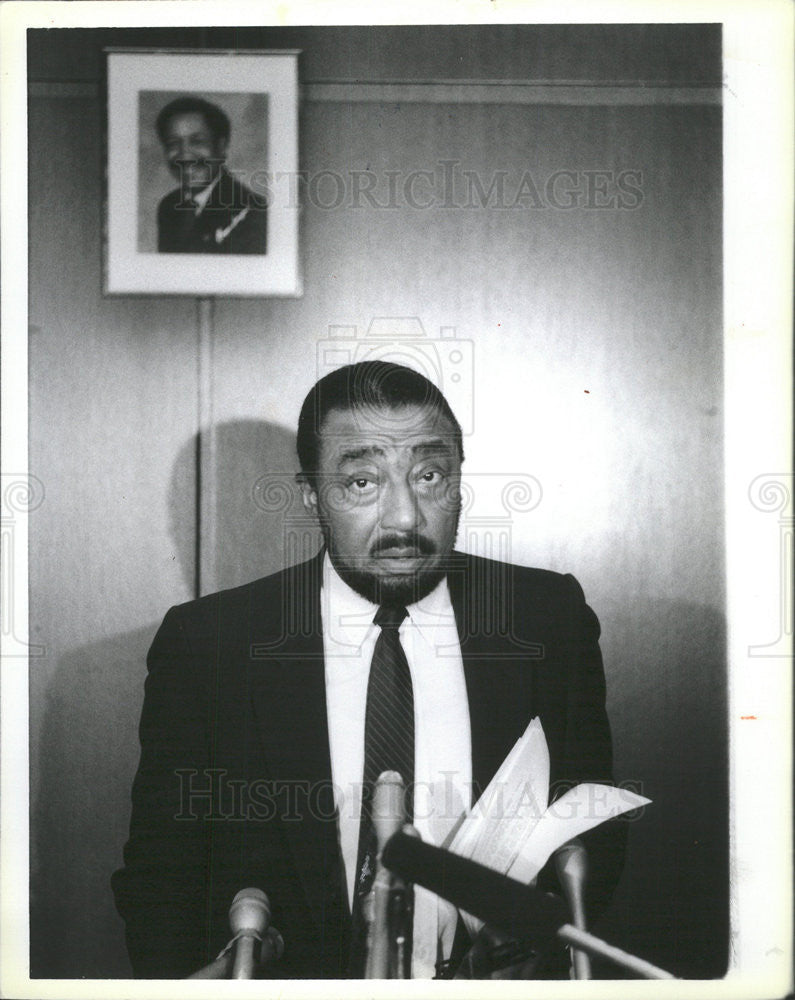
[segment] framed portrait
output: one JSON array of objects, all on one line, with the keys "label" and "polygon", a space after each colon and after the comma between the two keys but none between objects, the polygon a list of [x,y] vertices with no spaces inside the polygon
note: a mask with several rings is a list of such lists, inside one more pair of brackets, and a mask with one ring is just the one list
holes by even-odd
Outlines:
[{"label": "framed portrait", "polygon": [[202,296],[300,296],[298,221],[299,207],[294,185],[282,181],[298,173],[298,52],[184,50],[106,49],[106,188],[104,286],[106,294],[168,294]]}]

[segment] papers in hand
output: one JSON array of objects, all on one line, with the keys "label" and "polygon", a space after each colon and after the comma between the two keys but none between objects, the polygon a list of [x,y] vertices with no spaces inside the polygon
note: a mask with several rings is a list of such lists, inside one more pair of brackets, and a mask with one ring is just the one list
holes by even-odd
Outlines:
[{"label": "papers in hand", "polygon": [[[550,857],[563,844],[609,819],[647,804],[650,800],[627,789],[596,783],[583,783],[569,790],[549,806],[549,751],[540,721],[535,717],[518,740],[478,801],[464,817],[447,845],[451,851],[496,870],[523,883],[531,883]],[[471,932],[481,925],[467,919]]]}]

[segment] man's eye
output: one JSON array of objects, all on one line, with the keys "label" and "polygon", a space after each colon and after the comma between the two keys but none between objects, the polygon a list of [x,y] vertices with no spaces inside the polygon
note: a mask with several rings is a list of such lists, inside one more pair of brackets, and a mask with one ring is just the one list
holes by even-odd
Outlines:
[{"label": "man's eye", "polygon": [[374,485],[371,479],[364,477],[357,477],[349,482],[349,488],[353,489],[356,492],[363,492]]},{"label": "man's eye", "polygon": [[442,473],[438,470],[427,470],[419,476],[419,481],[424,484],[431,484],[438,483],[442,478]]}]

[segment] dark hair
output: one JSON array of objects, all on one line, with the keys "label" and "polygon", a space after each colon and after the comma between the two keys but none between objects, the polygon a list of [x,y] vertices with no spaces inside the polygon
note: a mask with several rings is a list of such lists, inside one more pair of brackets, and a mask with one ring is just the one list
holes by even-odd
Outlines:
[{"label": "dark hair", "polygon": [[160,111],[156,120],[156,130],[162,143],[166,142],[166,132],[169,120],[176,115],[198,113],[203,115],[216,140],[228,140],[230,136],[230,122],[228,117],[221,108],[199,97],[193,96],[187,96],[173,100]]},{"label": "dark hair", "polygon": [[460,460],[464,459],[461,427],[441,391],[424,376],[410,368],[396,363],[378,360],[369,360],[345,366],[329,373],[317,382],[305,399],[298,419],[297,450],[302,473],[311,479],[317,473],[320,447],[320,433],[326,417],[333,410],[366,410],[372,408],[398,408],[408,405],[429,407],[448,420],[452,426]]}]

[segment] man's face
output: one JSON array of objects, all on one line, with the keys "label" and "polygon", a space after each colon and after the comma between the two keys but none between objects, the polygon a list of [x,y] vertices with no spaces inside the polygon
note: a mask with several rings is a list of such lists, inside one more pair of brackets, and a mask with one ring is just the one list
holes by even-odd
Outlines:
[{"label": "man's face", "polygon": [[460,512],[460,460],[452,425],[436,409],[415,405],[401,407],[330,411],[321,429],[317,490],[307,483],[302,484],[304,505],[318,515],[332,563],[339,574],[352,588],[374,603],[408,604],[420,599],[433,589],[446,572],[446,562],[455,540]]},{"label": "man's face", "polygon": [[212,182],[226,157],[227,144],[225,140],[216,138],[203,115],[199,111],[172,115],[167,123],[163,145],[167,163],[171,172],[185,190],[200,190]]}]

